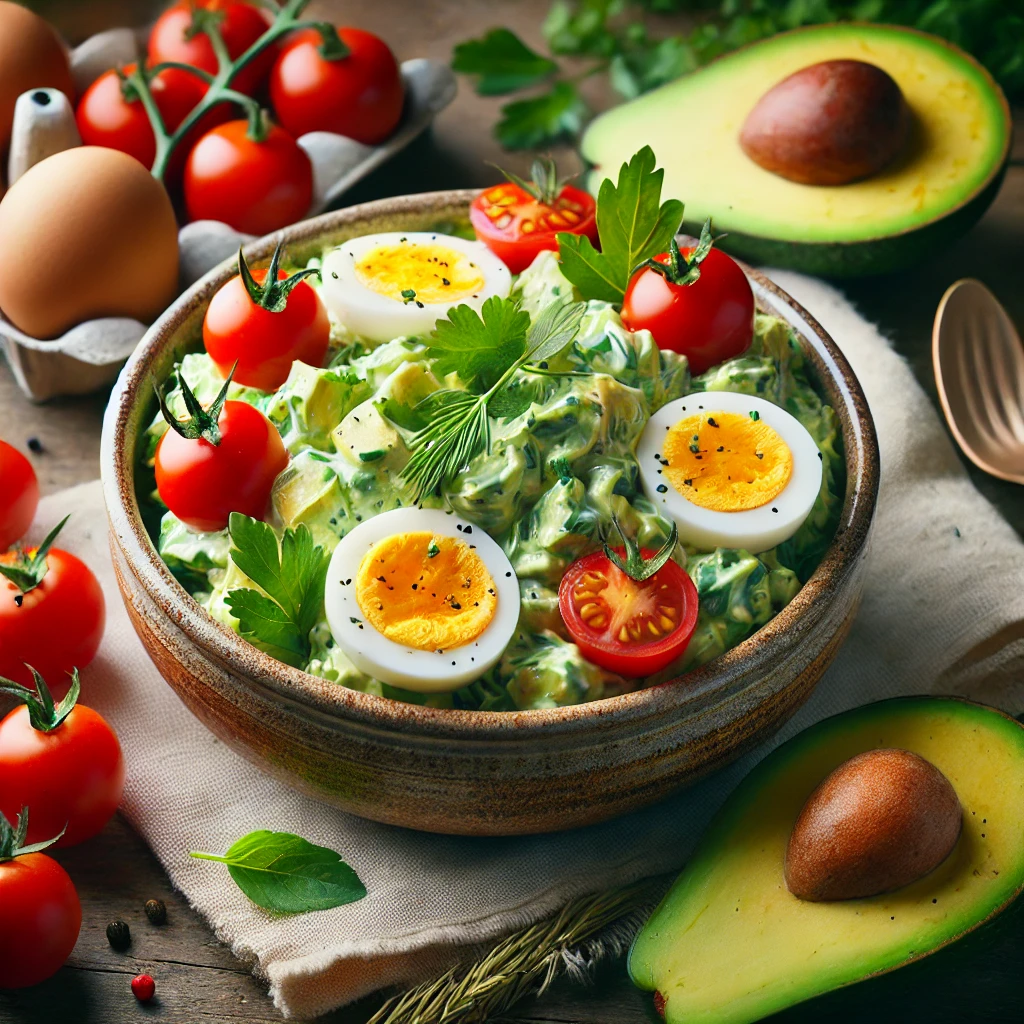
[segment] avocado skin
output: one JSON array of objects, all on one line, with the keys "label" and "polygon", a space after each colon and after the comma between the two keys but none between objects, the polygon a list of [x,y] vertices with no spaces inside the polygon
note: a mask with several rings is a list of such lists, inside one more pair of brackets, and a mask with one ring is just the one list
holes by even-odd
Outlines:
[{"label": "avocado skin", "polygon": [[865,1024],[894,1024],[913,1021],[926,1021],[930,1024],[1002,1024],[1024,1021],[1024,987],[1021,983],[1021,965],[1024,961],[1024,899],[1018,897],[1006,910],[960,940],[906,966],[833,991],[763,1019],[774,1024]]},{"label": "avocado skin", "polygon": [[[785,241],[747,234],[733,229],[716,241],[716,247],[756,265],[780,267],[827,278],[845,279],[887,274],[912,267],[964,235],[984,214],[995,198],[1002,184],[1008,164],[1008,157],[989,184],[971,200],[942,218],[901,234],[863,241],[822,243]],[[684,220],[682,232],[699,237],[701,224]]]},{"label": "avocado skin", "polygon": [[[1008,715],[958,698],[912,697],[879,701],[824,720],[784,744],[754,768],[721,810],[684,871],[635,940],[629,956],[630,975],[639,987],[668,994],[667,1017],[676,1023],[768,1020],[793,1024],[825,1020],[843,1022],[926,1020],[934,1023],[1024,1021],[1024,992],[1019,981],[1024,947],[1024,858],[1018,841],[1024,822],[1024,729]],[[790,827],[807,795],[831,769],[862,750],[901,745],[931,759],[955,785],[965,811],[962,840],[938,869],[902,890],[863,900],[805,904],[786,893],[780,865]],[[918,904],[923,912],[910,911],[914,932],[879,941],[889,911],[904,916]],[[953,899],[947,932],[924,912],[928,904]],[[733,900],[753,914],[750,925],[731,926]],[[759,961],[767,946],[781,951],[774,970]],[[807,950],[826,950],[822,962],[808,971]],[[985,812],[998,815],[986,829]],[[682,999],[672,1010],[673,992]]]}]

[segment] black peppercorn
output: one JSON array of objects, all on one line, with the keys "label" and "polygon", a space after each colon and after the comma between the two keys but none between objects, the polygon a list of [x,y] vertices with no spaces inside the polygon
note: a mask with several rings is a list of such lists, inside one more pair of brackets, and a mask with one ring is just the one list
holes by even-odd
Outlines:
[{"label": "black peppercorn", "polygon": [[109,923],[106,928],[106,937],[111,947],[117,951],[122,952],[126,950],[131,944],[131,936],[128,924],[124,921],[119,919]]},{"label": "black peppercorn", "polygon": [[167,918],[166,907],[163,901],[158,899],[152,899],[145,902],[144,909],[147,917],[152,924],[159,925],[166,923]]}]

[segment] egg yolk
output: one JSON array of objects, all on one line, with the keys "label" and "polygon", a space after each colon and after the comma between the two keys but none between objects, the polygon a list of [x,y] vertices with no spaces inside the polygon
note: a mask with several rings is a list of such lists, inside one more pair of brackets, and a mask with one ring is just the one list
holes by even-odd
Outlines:
[{"label": "egg yolk", "polygon": [[484,563],[469,543],[427,532],[411,532],[393,535],[378,542],[363,558],[356,578],[356,595],[359,606],[369,623],[388,639],[411,648],[428,651],[448,650],[471,643],[481,635],[494,617],[497,605],[495,584]]},{"label": "egg yolk", "polygon": [[705,413],[679,420],[667,433],[662,453],[663,475],[676,490],[694,504],[709,510],[731,512],[754,509],[770,503],[785,488],[792,474],[793,458],[791,450],[776,431],[753,414],[723,412]]},{"label": "egg yolk", "polygon": [[400,242],[396,244],[379,245],[365,254],[355,265],[356,276],[364,286],[381,295],[403,302],[414,302],[422,304],[450,304],[476,295],[485,285],[484,275],[465,253],[440,245]]}]

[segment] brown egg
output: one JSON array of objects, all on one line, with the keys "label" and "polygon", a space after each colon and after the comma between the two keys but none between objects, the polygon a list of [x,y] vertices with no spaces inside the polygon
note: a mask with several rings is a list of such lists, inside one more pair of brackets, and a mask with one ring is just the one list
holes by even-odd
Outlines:
[{"label": "brown egg", "polygon": [[82,321],[98,317],[121,316],[148,322],[155,318],[176,295],[178,276],[177,224],[170,200],[163,186],[134,158],[115,150],[98,147],[77,147],[44,159],[16,181],[0,203],[0,309],[16,326],[35,338],[53,338]]},{"label": "brown egg", "polygon": [[75,95],[66,49],[53,28],[43,19],[20,4],[0,0],[0,156],[5,151],[10,138],[15,102],[20,94],[30,89],[49,87],[59,89],[73,102]]},{"label": "brown egg", "polygon": [[932,871],[950,854],[958,839],[962,824],[962,810],[955,790],[939,769],[919,755],[903,749],[876,749],[857,755],[836,768],[808,798],[792,831],[785,857],[785,880],[790,891],[799,898],[812,901],[837,900],[872,896],[908,885]]},{"label": "brown egg", "polygon": [[864,61],[845,59],[820,62],[792,74],[768,91],[748,115],[739,138],[744,152],[761,167],[780,176],[802,184],[825,186],[843,185],[875,174],[892,161],[903,149],[909,132],[909,112],[898,84],[885,70]]}]

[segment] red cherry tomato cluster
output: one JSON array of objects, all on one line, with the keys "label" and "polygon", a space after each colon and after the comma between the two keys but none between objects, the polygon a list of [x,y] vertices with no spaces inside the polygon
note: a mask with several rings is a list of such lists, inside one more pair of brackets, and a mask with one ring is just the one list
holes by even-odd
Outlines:
[{"label": "red cherry tomato cluster", "polygon": [[[40,490],[30,463],[10,446],[0,440],[0,692],[21,702],[0,721],[0,989],[32,986],[55,973],[71,953],[80,931],[82,911],[74,885],[62,866],[40,851],[48,845],[73,845],[96,835],[115,812],[122,795],[125,767],[120,745],[111,727],[96,711],[77,703],[80,689],[77,667],[90,663],[99,647],[105,620],[104,596],[94,575],[76,556],[53,546],[63,522],[36,549],[12,548],[32,522]],[[40,668],[53,684],[53,695]]]},{"label": "red cherry tomato cluster", "polygon": [[[176,63],[147,78],[153,102],[168,133],[176,131],[204,98],[220,68],[216,48],[204,26],[215,26],[231,62],[261,45],[227,83],[230,90],[269,104],[269,111],[254,119],[235,96],[214,105],[184,134],[161,177],[170,190],[178,193],[189,220],[216,219],[246,233],[267,234],[305,216],[313,198],[313,170],[308,156],[296,140],[306,132],[327,131],[345,135],[365,144],[378,144],[393,133],[403,112],[404,88],[395,56],[381,39],[360,29],[342,27],[328,40],[318,29],[300,29],[276,41],[259,42],[272,26],[272,14],[255,0],[178,0],[160,16],[150,32],[145,67]],[[156,138],[144,102],[130,77],[136,65],[108,70],[83,94],[75,114],[84,143],[120,149],[156,169],[158,159]]]}]

